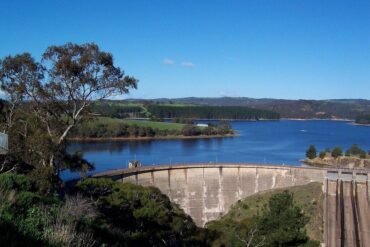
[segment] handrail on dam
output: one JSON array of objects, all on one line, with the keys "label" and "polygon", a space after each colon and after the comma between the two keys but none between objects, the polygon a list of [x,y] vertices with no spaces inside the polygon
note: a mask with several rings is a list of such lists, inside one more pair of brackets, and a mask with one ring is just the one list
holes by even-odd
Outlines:
[{"label": "handrail on dam", "polygon": [[168,170],[184,169],[205,168],[248,168],[255,168],[278,169],[287,169],[291,168],[296,169],[300,169],[327,170],[324,168],[308,167],[289,165],[273,164],[265,165],[267,164],[251,163],[192,163],[188,164],[184,163],[185,164],[178,164],[174,165],[172,164],[168,165],[168,164],[153,165],[130,168],[115,169],[102,172],[94,174],[93,177],[113,177],[121,175],[126,175],[138,173],[159,171]]}]

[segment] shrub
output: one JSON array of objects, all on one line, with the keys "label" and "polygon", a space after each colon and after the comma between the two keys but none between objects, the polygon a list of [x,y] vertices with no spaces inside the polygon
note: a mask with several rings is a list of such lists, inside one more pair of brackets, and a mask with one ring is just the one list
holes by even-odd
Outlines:
[{"label": "shrub", "polygon": [[322,159],[326,157],[326,152],[325,151],[321,151],[319,155],[320,158]]},{"label": "shrub", "polygon": [[7,173],[3,174],[0,174],[0,190],[7,190],[26,191],[31,190],[32,186],[30,181],[27,177],[23,175],[19,175],[14,173]]},{"label": "shrub", "polygon": [[343,155],[343,152],[341,148],[339,147],[335,147],[332,151],[331,153],[332,157],[337,158],[338,158],[338,157]]},{"label": "shrub", "polygon": [[201,134],[201,131],[199,127],[191,125],[185,125],[182,130],[182,134],[185,136],[197,136]]}]

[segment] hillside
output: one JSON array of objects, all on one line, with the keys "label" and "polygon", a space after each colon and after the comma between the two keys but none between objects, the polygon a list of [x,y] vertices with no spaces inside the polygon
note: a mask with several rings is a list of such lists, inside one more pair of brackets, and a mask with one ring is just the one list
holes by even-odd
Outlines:
[{"label": "hillside", "polygon": [[279,119],[280,115],[274,111],[268,110],[262,110],[254,107],[238,106],[205,105],[184,103],[163,102],[163,103],[157,101],[133,100],[118,101],[110,100],[94,102],[91,109],[91,111],[96,115],[117,118],[150,118],[160,120],[164,118],[195,119],[243,119],[248,120],[271,119]]},{"label": "hillside", "polygon": [[179,104],[189,104],[215,106],[244,106],[259,109],[271,111],[279,113],[282,118],[302,118],[307,119],[311,118],[328,119],[355,119],[358,115],[370,114],[370,100],[358,99],[343,99],[321,100],[296,100],[274,99],[264,98],[258,99],[243,97],[231,97],[209,98],[202,98],[191,97],[187,98],[168,99],[164,98],[149,100],[132,100],[130,101],[153,102]]},{"label": "hillside", "polygon": [[305,228],[309,237],[314,240],[322,241],[323,224],[322,220],[323,216],[323,202],[324,196],[322,190],[322,183],[311,183],[303,186],[296,186],[284,189],[279,189],[264,191],[246,198],[233,205],[229,212],[218,220],[212,221],[207,224],[207,228],[219,232],[218,239],[214,242],[213,246],[223,246],[227,245],[235,229],[241,228],[254,216],[260,214],[263,209],[271,197],[286,190],[290,193],[292,193],[294,198],[294,202],[302,209],[305,215],[309,217],[309,221]]}]

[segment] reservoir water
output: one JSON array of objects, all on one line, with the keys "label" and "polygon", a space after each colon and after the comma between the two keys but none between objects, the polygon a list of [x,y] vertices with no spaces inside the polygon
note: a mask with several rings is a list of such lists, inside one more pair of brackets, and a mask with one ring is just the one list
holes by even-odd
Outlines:
[{"label": "reservoir water", "polygon": [[[355,143],[359,145],[367,152],[370,148],[370,127],[352,125],[348,122],[344,121],[310,120],[301,121],[293,120],[282,120],[278,121],[260,121],[256,122],[246,121],[235,121],[230,123],[239,135],[234,137],[206,139],[160,140],[130,141],[114,141],[80,142],[70,143],[69,152],[82,151],[86,159],[95,164],[95,170],[89,174],[112,169],[126,168],[129,160],[138,160],[144,165],[170,164],[175,165],[181,163],[211,163],[232,162],[265,163],[274,164],[301,165],[299,160],[305,158],[305,152],[310,144],[314,144],[319,151],[329,147],[340,146],[345,150]],[[79,174],[66,171],[61,174],[64,179],[77,178]]]}]

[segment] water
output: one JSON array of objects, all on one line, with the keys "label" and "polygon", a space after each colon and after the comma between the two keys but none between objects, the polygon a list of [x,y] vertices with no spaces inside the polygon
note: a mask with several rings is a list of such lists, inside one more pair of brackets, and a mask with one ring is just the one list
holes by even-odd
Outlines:
[{"label": "water", "polygon": [[[126,168],[129,160],[137,159],[145,165],[191,163],[203,163],[238,162],[301,165],[299,160],[305,158],[305,152],[310,144],[314,144],[319,151],[329,147],[339,146],[346,149],[355,143],[367,151],[370,149],[370,127],[352,125],[344,121],[309,120],[305,121],[281,120],[279,121],[261,121],[257,122],[239,121],[232,122],[233,128],[238,132],[240,136],[223,138],[203,139],[168,140],[122,141],[114,141],[78,143],[72,143],[69,147],[69,152],[80,151],[84,152],[84,157],[95,165],[95,169],[92,173],[111,169]],[[77,178],[78,174],[65,171],[62,175],[63,179]]]}]

